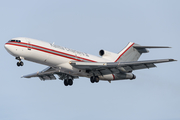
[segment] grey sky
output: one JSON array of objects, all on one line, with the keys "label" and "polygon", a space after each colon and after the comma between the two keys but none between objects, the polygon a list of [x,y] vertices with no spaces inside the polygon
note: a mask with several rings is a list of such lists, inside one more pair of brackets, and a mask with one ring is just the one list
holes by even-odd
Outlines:
[{"label": "grey sky", "polygon": [[88,78],[81,78],[74,81],[73,87],[65,87],[62,81],[58,80],[54,81],[41,81],[37,78],[29,79],[22,79],[21,76],[44,69],[46,66],[24,61],[25,66],[18,68],[16,65],[16,60],[9,54],[5,50],[3,46],[10,39],[14,37],[28,37],[42,40],[59,45],[95,55],[98,55],[99,50],[102,49],[117,53],[126,46],[128,42],[134,42],[143,45],[160,45],[171,46],[171,49],[150,49],[150,53],[141,55],[140,60],[171,58],[180,60],[179,54],[180,36],[180,1],[176,0],[155,0],[147,1],[139,0],[135,1],[103,0],[93,0],[87,1],[75,0],[65,0],[67,1],[53,0],[49,1],[45,0],[31,0],[27,1],[23,0],[8,0],[4,1],[0,1],[0,12],[1,16],[0,23],[1,37],[0,46],[1,63],[0,98],[0,120],[50,120],[65,119],[70,120],[74,119],[83,120],[97,120],[101,119],[106,120],[137,120],[180,120],[180,98],[179,61],[170,63],[158,64],[157,68],[153,68],[148,70],[141,70],[132,72],[138,77],[134,80],[117,81],[110,83],[101,81],[97,84],[91,84]]}]

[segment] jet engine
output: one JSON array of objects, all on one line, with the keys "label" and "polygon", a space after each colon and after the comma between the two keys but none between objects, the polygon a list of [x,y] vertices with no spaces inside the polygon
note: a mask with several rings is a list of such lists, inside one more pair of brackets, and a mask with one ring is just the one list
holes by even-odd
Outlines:
[{"label": "jet engine", "polygon": [[103,58],[113,61],[118,57],[118,54],[104,50],[100,50],[99,53],[100,57],[101,55],[102,57]]}]

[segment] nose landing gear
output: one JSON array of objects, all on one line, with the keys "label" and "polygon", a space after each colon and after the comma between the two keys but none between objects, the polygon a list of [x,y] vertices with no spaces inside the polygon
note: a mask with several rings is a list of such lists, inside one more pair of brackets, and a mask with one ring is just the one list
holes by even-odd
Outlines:
[{"label": "nose landing gear", "polygon": [[18,68],[19,67],[24,65],[25,64],[21,61],[20,61],[18,62],[17,63]]},{"label": "nose landing gear", "polygon": [[19,62],[17,62],[17,66],[19,67],[24,65],[24,63],[22,62],[20,57],[16,57],[17,60],[19,60]]}]

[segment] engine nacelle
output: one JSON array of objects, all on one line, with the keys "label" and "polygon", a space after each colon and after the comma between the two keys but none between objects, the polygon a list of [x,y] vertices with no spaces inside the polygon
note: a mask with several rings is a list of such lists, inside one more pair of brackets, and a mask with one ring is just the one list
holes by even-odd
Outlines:
[{"label": "engine nacelle", "polygon": [[118,54],[111,52],[103,50],[100,50],[99,53],[100,57],[101,55],[102,57],[103,58],[113,61],[118,58]]},{"label": "engine nacelle", "polygon": [[119,80],[130,79],[131,80],[136,78],[136,76],[134,74],[130,73],[120,73],[116,74],[111,74],[100,76],[99,77],[100,80]]}]

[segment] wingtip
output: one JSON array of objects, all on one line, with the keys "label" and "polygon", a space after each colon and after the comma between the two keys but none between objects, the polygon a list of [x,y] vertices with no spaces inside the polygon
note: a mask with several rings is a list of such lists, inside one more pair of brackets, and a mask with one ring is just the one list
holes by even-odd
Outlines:
[{"label": "wingtip", "polygon": [[23,78],[27,78],[29,77],[23,76],[20,77]]},{"label": "wingtip", "polygon": [[174,59],[173,59],[169,59],[169,61],[178,61]]}]

